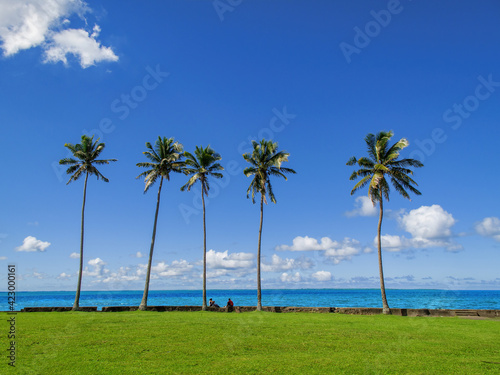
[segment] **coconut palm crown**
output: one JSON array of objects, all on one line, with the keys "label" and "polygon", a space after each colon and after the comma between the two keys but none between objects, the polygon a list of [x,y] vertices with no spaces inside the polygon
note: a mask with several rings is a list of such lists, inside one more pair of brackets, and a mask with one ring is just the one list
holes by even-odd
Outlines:
[{"label": "coconut palm crown", "polygon": [[255,203],[255,194],[259,192],[261,196],[260,205],[260,222],[258,242],[257,261],[257,310],[262,311],[261,294],[261,241],[263,218],[263,204],[267,202],[266,196],[268,195],[272,202],[276,204],[276,199],[273,192],[270,177],[275,176],[282,177],[287,180],[285,174],[292,173],[296,173],[293,169],[282,167],[282,163],[288,161],[289,153],[282,151],[278,151],[278,144],[268,140],[262,139],[260,143],[252,140],[253,152],[244,154],[243,158],[252,165],[243,170],[246,177],[254,176],[247,190],[247,198],[249,198],[251,193],[252,202]]},{"label": "coconut palm crown", "polygon": [[206,196],[210,188],[208,178],[210,176],[217,178],[223,178],[222,174],[217,172],[225,169],[217,162],[221,160],[221,156],[208,146],[205,148],[197,146],[196,147],[194,155],[188,152],[184,152],[185,160],[184,174],[191,175],[189,180],[185,185],[181,187],[181,191],[190,191],[191,187],[198,181],[200,181],[202,189],[202,193]]},{"label": "coconut palm crown", "polygon": [[389,147],[389,142],[393,135],[392,131],[387,132],[383,131],[376,135],[368,134],[365,138],[368,153],[368,157],[362,157],[358,159],[353,156],[348,160],[347,165],[351,166],[356,164],[361,168],[351,173],[350,180],[354,180],[361,178],[351,191],[351,195],[368,184],[368,195],[374,205],[379,202],[379,219],[377,236],[378,246],[379,269],[383,307],[384,314],[390,314],[390,309],[387,302],[383,273],[381,249],[381,227],[383,215],[383,202],[384,198],[389,202],[390,186],[388,180],[398,193],[410,200],[408,191],[421,196],[421,192],[414,187],[419,185],[410,177],[413,173],[410,167],[418,168],[424,166],[420,161],[413,159],[398,159],[400,152],[409,145],[409,142],[404,138]]},{"label": "coconut palm crown", "polygon": [[273,192],[270,180],[270,176],[275,176],[282,177],[287,180],[286,174],[290,173],[293,174],[297,173],[293,169],[281,167],[281,164],[288,161],[289,153],[282,151],[277,151],[278,144],[262,139],[260,143],[252,140],[253,152],[244,154],[243,158],[252,165],[244,169],[244,174],[248,177],[253,175],[254,177],[247,191],[247,198],[249,198],[251,193],[252,202],[255,203],[255,194],[260,193],[264,203],[268,204],[266,197],[268,195],[272,202],[276,204],[276,199]]},{"label": "coconut palm crown", "polygon": [[156,233],[158,215],[159,211],[160,197],[162,187],[163,179],[170,180],[170,173],[182,173],[184,162],[180,161],[183,155],[183,145],[177,142],[172,138],[165,138],[158,137],[154,147],[148,142],[146,142],[147,151],[142,152],[150,161],[135,164],[139,167],[148,169],[136,178],[144,177],[145,185],[144,194],[150,189],[159,178],[160,182],[158,190],[157,200],[152,237],[151,243],[144,291],[139,310],[147,310],[147,303],[152,262]]},{"label": "coconut palm crown", "polygon": [[223,177],[222,173],[217,172],[224,169],[218,162],[221,158],[221,156],[208,146],[205,148],[196,146],[194,155],[188,152],[184,152],[185,162],[184,173],[191,176],[187,183],[181,187],[181,191],[190,191],[191,187],[198,181],[200,181],[201,187],[201,192],[203,211],[203,295],[202,310],[207,310],[206,293],[206,222],[205,199],[204,197],[207,196],[210,188],[208,177],[222,178]]},{"label": "coconut palm crown", "polygon": [[74,157],[61,159],[58,164],[65,165],[70,165],[65,172],[71,176],[67,184],[80,178],[85,175],[83,199],[81,219],[80,261],[77,289],[74,304],[72,310],[79,310],[79,302],[81,287],[83,264],[84,223],[84,217],[88,176],[95,175],[99,181],[100,178],[105,182],[110,182],[96,167],[96,165],[101,165],[116,161],[116,159],[97,159],[100,155],[105,147],[105,143],[99,143],[99,139],[93,142],[93,136],[82,135],[80,144],[76,144],[66,143],[64,146],[70,150]]}]

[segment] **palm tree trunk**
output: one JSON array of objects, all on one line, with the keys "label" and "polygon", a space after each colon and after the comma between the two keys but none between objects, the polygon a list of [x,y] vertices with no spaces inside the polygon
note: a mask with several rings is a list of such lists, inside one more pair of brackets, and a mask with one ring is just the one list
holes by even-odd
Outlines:
[{"label": "palm tree trunk", "polygon": [[383,313],[389,315],[392,313],[387,302],[383,272],[382,260],[381,241],[381,230],[383,214],[383,198],[381,194],[379,203],[380,205],[379,219],[378,228],[378,256],[379,270],[381,290],[382,299],[383,307]]},{"label": "palm tree trunk", "polygon": [[86,199],[86,193],[88,176],[88,172],[87,170],[84,185],[83,199],[81,219],[81,230],[80,253],[80,258],[79,271],[77,289],[74,304],[72,308],[73,311],[79,311],[79,303],[81,288],[82,275],[83,267],[83,256],[84,234],[84,214]]},{"label": "palm tree trunk", "polygon": [[204,191],[203,187],[202,185],[201,193],[202,197],[203,213],[203,230],[204,234],[203,243],[204,248],[203,261],[203,299],[202,310],[205,311],[207,310],[206,289],[206,223],[205,212]]},{"label": "palm tree trunk", "polygon": [[263,222],[263,205],[264,197],[261,193],[261,195],[260,225],[259,230],[258,248],[257,259],[257,296],[258,300],[257,307],[257,311],[262,311],[261,292],[261,238]]},{"label": "palm tree trunk", "polygon": [[162,189],[163,175],[161,178],[158,192],[156,209],[154,223],[152,238],[149,257],[148,263],[146,280],[145,287],[142,299],[138,309],[143,311],[147,309],[147,303],[149,288],[151,270],[153,253],[155,241],[157,222],[159,210],[160,199],[161,187]]}]

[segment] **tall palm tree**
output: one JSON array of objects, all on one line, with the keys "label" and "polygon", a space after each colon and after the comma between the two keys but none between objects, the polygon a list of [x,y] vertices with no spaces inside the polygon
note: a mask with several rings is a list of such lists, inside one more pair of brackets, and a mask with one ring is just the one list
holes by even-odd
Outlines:
[{"label": "tall palm tree", "polygon": [[183,151],[183,145],[177,142],[172,138],[168,138],[164,137],[163,140],[159,135],[154,147],[148,142],[146,142],[146,148],[149,150],[142,153],[151,161],[135,164],[139,167],[147,168],[149,169],[142,173],[136,178],[145,177],[145,185],[144,194],[159,179],[160,179],[152,237],[149,256],[145,286],[143,296],[138,310],[146,310],[149,288],[152,260],[156,234],[157,221],[158,217],[160,197],[164,177],[169,181],[171,172],[178,173],[182,173],[183,163],[181,160]]},{"label": "tall palm tree", "polygon": [[71,310],[76,311],[79,309],[79,303],[81,287],[83,264],[84,225],[84,217],[86,198],[87,181],[89,175],[95,175],[97,179],[101,178],[105,183],[110,181],[102,175],[95,165],[109,164],[109,162],[114,162],[116,159],[97,160],[97,159],[105,147],[105,143],[99,143],[99,138],[94,142],[92,137],[82,135],[81,140],[81,144],[74,145],[70,143],[63,145],[72,152],[74,158],[64,158],[59,161],[59,165],[70,165],[65,172],[71,176],[67,184],[78,179],[85,174],[81,220],[80,260],[77,289],[74,304]]},{"label": "tall palm tree", "polygon": [[206,227],[205,204],[204,196],[207,195],[210,188],[208,178],[210,176],[217,178],[221,178],[223,177],[222,173],[216,172],[224,169],[218,162],[221,158],[221,156],[208,146],[205,148],[196,146],[195,156],[188,152],[184,152],[185,159],[185,164],[184,173],[191,176],[189,180],[185,185],[181,187],[181,191],[190,191],[191,187],[199,180],[201,184],[201,193],[203,209],[203,247],[204,251],[203,256],[203,295],[202,310],[207,310],[206,293]]},{"label": "tall palm tree", "polygon": [[389,200],[389,195],[390,189],[387,179],[390,178],[391,183],[397,192],[407,199],[411,200],[407,190],[417,195],[421,195],[421,192],[414,187],[419,185],[409,176],[414,174],[410,167],[422,167],[423,165],[420,161],[413,159],[404,159],[398,160],[400,151],[408,146],[409,142],[403,138],[393,145],[389,147],[388,143],[393,135],[392,131],[387,132],[381,131],[377,135],[369,134],[364,138],[368,149],[368,157],[362,157],[357,159],[353,155],[346,164],[351,166],[357,163],[360,169],[353,172],[350,177],[350,180],[356,180],[358,177],[362,179],[353,187],[351,195],[368,184],[368,195],[374,205],[378,202],[379,206],[379,217],[377,234],[378,248],[378,258],[381,289],[383,308],[383,313],[387,315],[391,313],[386,297],[382,263],[381,244],[381,229],[383,214],[383,199]]},{"label": "tall palm tree", "polygon": [[247,191],[247,197],[248,199],[251,191],[252,202],[255,203],[255,193],[260,193],[261,197],[260,202],[260,220],[257,259],[257,295],[258,299],[257,310],[262,311],[261,294],[261,240],[263,220],[263,204],[267,202],[266,195],[268,195],[272,202],[277,203],[273,192],[270,177],[275,176],[282,177],[287,180],[285,173],[296,173],[293,169],[281,167],[281,164],[288,161],[289,153],[282,151],[278,151],[278,144],[268,140],[262,139],[259,143],[252,140],[253,152],[244,154],[243,158],[252,165],[244,170],[245,177],[254,176],[252,181]]}]

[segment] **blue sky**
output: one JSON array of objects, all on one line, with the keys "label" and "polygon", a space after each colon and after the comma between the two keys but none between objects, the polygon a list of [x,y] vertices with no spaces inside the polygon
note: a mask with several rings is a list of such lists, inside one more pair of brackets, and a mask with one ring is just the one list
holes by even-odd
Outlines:
[{"label": "blue sky", "polygon": [[[143,289],[152,228],[157,187],[143,195],[144,181],[134,179],[142,171],[134,165],[144,160],[145,141],[154,142],[158,136],[174,137],[191,153],[197,145],[210,145],[221,154],[226,178],[213,184],[207,207],[208,288],[255,288],[259,207],[245,197],[250,180],[241,173],[246,164],[242,157],[252,139],[271,138],[290,154],[288,166],[298,172],[287,180],[272,181],[278,203],[264,207],[262,288],[379,288],[375,240],[378,216],[363,192],[350,196],[352,169],[344,164],[352,156],[365,155],[364,135],[393,129],[395,141],[406,137],[411,144],[401,156],[417,158],[425,164],[414,175],[423,194],[408,201],[393,192],[386,206],[383,229],[385,285],[392,288],[499,289],[500,211],[498,196],[498,162],[500,83],[499,23],[500,5],[497,1],[468,2],[447,0],[436,3],[406,0],[342,2],[338,1],[140,1],[0,0],[0,76],[1,164],[0,267],[5,291],[7,264],[17,264],[18,290],[75,290],[77,276],[83,180],[66,185],[68,177],[57,162],[68,155],[64,143],[78,143],[82,134],[94,134],[107,144],[102,156],[119,161],[99,169],[111,182],[89,179],[86,214],[83,290]],[[199,190],[179,192],[188,177],[175,175],[163,188],[153,265],[152,289],[201,289],[202,229]]]}]

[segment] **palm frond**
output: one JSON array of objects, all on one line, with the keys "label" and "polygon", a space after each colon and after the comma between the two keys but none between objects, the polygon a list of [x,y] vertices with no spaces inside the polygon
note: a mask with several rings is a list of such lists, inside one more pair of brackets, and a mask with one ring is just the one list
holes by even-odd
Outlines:
[{"label": "palm frond", "polygon": [[356,164],[357,160],[358,159],[354,156],[353,156],[347,161],[346,165],[351,166],[355,164]]},{"label": "palm frond", "polygon": [[[362,188],[371,181],[371,176],[365,176],[364,178],[357,183],[351,191],[351,195],[352,195],[358,190]],[[352,173],[357,173],[355,172],[354,172]]]}]

